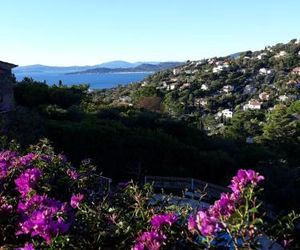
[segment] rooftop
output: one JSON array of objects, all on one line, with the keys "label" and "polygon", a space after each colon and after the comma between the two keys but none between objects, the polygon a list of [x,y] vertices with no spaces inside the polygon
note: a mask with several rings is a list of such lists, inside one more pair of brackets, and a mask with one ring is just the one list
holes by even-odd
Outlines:
[{"label": "rooftop", "polygon": [[0,68],[7,70],[9,70],[18,66],[18,65],[13,64],[6,62],[0,61]]}]

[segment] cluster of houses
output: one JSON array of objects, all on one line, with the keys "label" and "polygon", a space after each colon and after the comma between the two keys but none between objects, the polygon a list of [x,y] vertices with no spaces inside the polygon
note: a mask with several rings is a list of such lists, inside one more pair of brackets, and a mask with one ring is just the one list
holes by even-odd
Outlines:
[{"label": "cluster of houses", "polygon": [[[181,82],[182,78],[186,81],[187,78],[191,80],[192,77],[200,70],[203,65],[207,63],[212,66],[212,73],[219,73],[225,70],[229,70],[230,65],[227,61],[223,61],[212,58],[207,60],[195,61],[188,62],[185,66],[181,66],[177,67],[172,70],[172,74],[165,78],[160,83],[156,88],[162,90],[168,91],[177,90],[182,90],[187,89],[191,87],[191,82],[185,82]],[[257,99],[252,99],[242,106],[242,110],[258,110],[262,109],[262,103],[268,101],[270,98],[270,94],[266,92],[260,92]],[[255,95],[258,90],[254,84],[248,84],[242,88],[243,94],[250,95]],[[194,98],[194,107],[206,107],[208,104],[208,98]],[[226,84],[228,85],[224,85],[220,91],[217,92],[220,94],[229,94],[235,92],[235,87],[232,85]],[[214,116],[218,117],[222,116],[228,119],[232,118],[233,114],[233,110],[225,109],[219,112]],[[258,74],[266,76],[274,74],[276,72],[272,69],[263,67],[258,70]],[[278,96],[278,101],[284,102],[294,97],[288,95],[282,95]],[[204,83],[199,87],[203,91],[209,91],[210,89],[209,84]],[[300,87],[300,81],[295,80],[291,80],[287,82],[288,86],[293,84]],[[300,75],[300,67],[295,67],[291,72],[292,75]],[[286,56],[288,54],[284,51],[280,51],[275,57],[277,58]],[[262,52],[256,58],[261,59],[266,56],[267,56],[267,52]],[[141,86],[146,86],[148,82],[144,82]],[[250,83],[253,79],[251,77],[248,79]]]},{"label": "cluster of houses", "polygon": [[[243,54],[228,58],[213,58],[196,61],[189,61],[185,64],[168,71],[168,72],[159,82],[154,84],[150,81],[145,81],[140,85],[144,87],[149,85],[157,87],[155,88],[164,92],[175,91],[184,91],[192,88],[193,92],[196,84],[203,74],[207,76],[211,72],[211,78],[215,78],[222,72],[229,72],[233,71],[247,75],[246,79],[243,85],[233,83],[224,85],[219,89],[212,93],[212,87],[210,81],[202,82],[198,87],[202,92],[202,97],[194,97],[192,103],[189,103],[189,107],[209,110],[209,102],[215,98],[231,98],[230,96],[235,94],[246,95],[247,103],[243,102],[240,109],[245,111],[250,110],[271,109],[269,99],[276,100],[280,102],[285,102],[298,98],[288,90],[295,87],[300,88],[300,66],[293,68],[289,74],[289,79],[286,83],[287,90],[285,94],[282,88],[272,84],[276,71],[265,63],[265,66],[253,71],[254,68],[249,67],[250,60],[262,60],[270,58],[277,59],[283,59],[290,55],[285,49],[278,49],[268,46],[265,50],[244,55]],[[228,102],[225,107],[219,107],[218,112],[214,115],[217,119],[221,117],[228,119],[232,118],[236,109],[232,103]],[[265,82],[269,82],[268,87],[261,89],[256,81],[261,81],[262,77],[265,77]],[[128,105],[132,101],[127,97],[122,96],[119,101]],[[236,64],[234,60],[239,60],[243,66],[236,69]],[[299,40],[295,40],[295,44],[300,44]],[[300,54],[300,49],[296,53]],[[219,77],[224,77],[224,74]]]}]

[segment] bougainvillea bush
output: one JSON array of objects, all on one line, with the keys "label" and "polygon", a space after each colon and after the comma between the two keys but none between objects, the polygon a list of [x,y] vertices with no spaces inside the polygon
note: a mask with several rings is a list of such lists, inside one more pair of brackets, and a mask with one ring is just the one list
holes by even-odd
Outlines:
[{"label": "bougainvillea bush", "polygon": [[99,175],[96,168],[87,160],[75,168],[69,163],[64,155],[54,153],[53,149],[46,140],[42,140],[38,145],[30,147],[27,152],[22,153],[14,143],[6,150],[0,151],[0,249],[131,249],[135,250],[182,249],[261,249],[260,240],[264,236],[287,247],[292,248],[293,244],[292,234],[294,221],[299,217],[294,213],[290,213],[277,223],[270,223],[261,212],[261,203],[257,198],[257,194],[260,190],[259,185],[265,178],[253,170],[239,170],[236,176],[232,179],[229,192],[224,194],[208,208],[204,210],[200,210],[187,204],[183,205],[175,204],[168,194],[156,199],[151,185],[138,186],[132,182],[128,183],[118,183],[112,192],[104,196],[99,187]]}]

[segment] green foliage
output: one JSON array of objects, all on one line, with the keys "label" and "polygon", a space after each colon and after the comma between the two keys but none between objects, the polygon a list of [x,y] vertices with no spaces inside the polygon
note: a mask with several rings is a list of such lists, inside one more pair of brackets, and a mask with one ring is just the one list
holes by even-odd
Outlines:
[{"label": "green foliage", "polygon": [[262,134],[262,129],[261,122],[264,121],[264,113],[260,111],[253,111],[249,110],[251,111],[239,112],[235,113],[233,117],[229,122],[226,128],[224,133],[227,137],[239,140],[245,141],[248,136],[253,137],[258,136]]},{"label": "green foliage", "polygon": [[285,106],[277,106],[267,117],[267,121],[264,126],[263,129],[263,134],[262,136],[263,140],[269,141],[269,142],[278,144],[282,143],[297,142],[297,136],[296,138],[297,128],[297,122],[292,119],[291,115],[287,113],[287,110]]},{"label": "green foliage", "polygon": [[47,104],[57,105],[63,108],[67,108],[73,105],[77,105],[81,102],[84,97],[88,87],[87,85],[76,85],[69,87],[62,85],[58,87],[54,85],[55,86],[49,87],[46,83],[36,82],[32,79],[28,78],[24,78],[24,80],[19,83],[15,85],[15,91],[14,89],[15,96],[17,103],[23,106],[32,107],[36,107],[40,105]]}]

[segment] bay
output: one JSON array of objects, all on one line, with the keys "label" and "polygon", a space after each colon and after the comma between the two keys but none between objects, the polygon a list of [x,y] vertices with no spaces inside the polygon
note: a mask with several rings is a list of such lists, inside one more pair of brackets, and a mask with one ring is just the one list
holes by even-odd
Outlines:
[{"label": "bay", "polygon": [[89,84],[91,89],[98,89],[111,88],[115,87],[119,85],[124,85],[135,82],[142,81],[146,77],[153,73],[151,72],[117,73],[95,74],[72,74],[45,72],[30,72],[22,73],[14,72],[15,75],[18,81],[21,81],[24,77],[28,77],[32,78],[37,81],[44,81],[50,85],[54,85],[54,84],[58,85],[60,79],[64,85],[85,84]]}]

